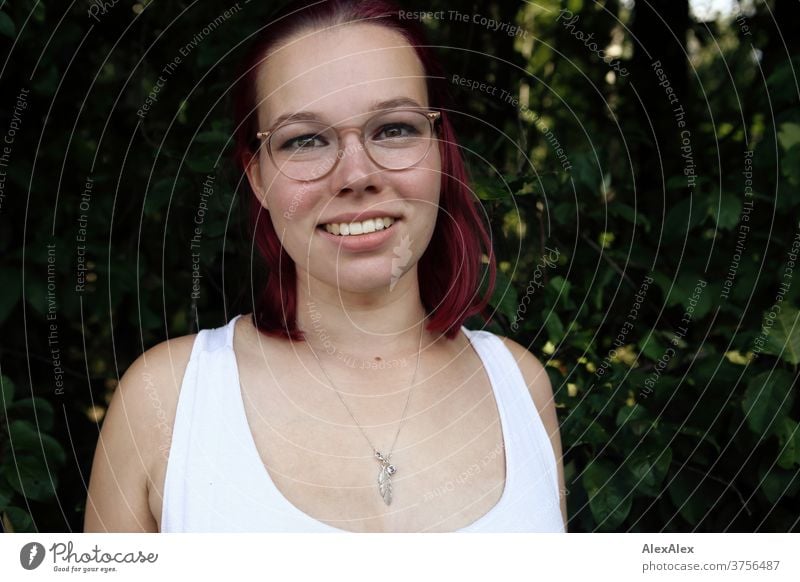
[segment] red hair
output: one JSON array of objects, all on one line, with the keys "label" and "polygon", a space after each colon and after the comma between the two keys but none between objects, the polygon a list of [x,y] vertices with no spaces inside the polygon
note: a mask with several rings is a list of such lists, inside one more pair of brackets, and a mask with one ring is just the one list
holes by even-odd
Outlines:
[{"label": "red hair", "polygon": [[[486,322],[491,321],[488,305],[495,284],[496,268],[492,245],[479,211],[480,203],[473,197],[463,159],[445,107],[450,101],[447,83],[440,66],[429,49],[422,27],[412,19],[401,18],[400,10],[388,1],[323,0],[315,2],[292,3],[261,30],[244,61],[234,89],[235,145],[235,161],[243,173],[258,148],[253,139],[257,131],[257,75],[259,67],[269,53],[294,34],[307,29],[319,29],[361,21],[386,27],[401,34],[415,50],[424,68],[430,108],[442,111],[439,128],[442,175],[439,216],[429,246],[417,264],[421,299],[428,316],[428,331],[443,333],[449,339],[454,338],[467,317],[480,312]],[[256,248],[265,261],[268,269],[266,285],[256,297],[253,322],[259,330],[267,335],[303,340],[303,334],[296,322],[297,297],[295,264],[280,243],[271,221],[247,182],[243,180],[249,199],[249,226]],[[480,296],[482,254],[488,257],[488,283],[484,295]]]}]

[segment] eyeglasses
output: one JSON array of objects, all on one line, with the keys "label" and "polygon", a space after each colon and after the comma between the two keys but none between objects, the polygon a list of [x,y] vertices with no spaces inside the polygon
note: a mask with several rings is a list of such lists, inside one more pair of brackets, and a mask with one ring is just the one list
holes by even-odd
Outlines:
[{"label": "eyeglasses", "polygon": [[431,146],[435,123],[442,114],[437,111],[424,111],[413,109],[393,109],[381,111],[369,118],[361,127],[337,128],[315,121],[289,121],[271,130],[256,133],[257,138],[265,140],[269,157],[283,175],[298,181],[310,181],[320,179],[329,174],[343,157],[355,152],[341,149],[342,134],[346,131],[358,131],[360,135],[360,145],[376,165],[389,170],[400,170],[409,168],[420,162],[427,154]]}]

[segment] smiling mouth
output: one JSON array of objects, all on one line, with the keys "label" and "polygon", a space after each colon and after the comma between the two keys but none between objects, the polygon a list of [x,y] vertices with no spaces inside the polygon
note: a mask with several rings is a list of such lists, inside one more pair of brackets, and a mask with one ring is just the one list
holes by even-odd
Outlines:
[{"label": "smiling mouth", "polygon": [[368,234],[389,229],[397,220],[391,217],[384,217],[382,218],[368,219],[361,222],[347,223],[331,223],[320,225],[316,228],[322,229],[335,236],[356,236]]}]

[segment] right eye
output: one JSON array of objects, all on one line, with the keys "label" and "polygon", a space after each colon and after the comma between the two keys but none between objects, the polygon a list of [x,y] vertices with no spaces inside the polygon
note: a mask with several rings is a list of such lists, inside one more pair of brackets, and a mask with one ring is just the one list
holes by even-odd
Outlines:
[{"label": "right eye", "polygon": [[279,150],[291,151],[306,150],[328,146],[328,143],[321,134],[306,134],[282,140]]}]

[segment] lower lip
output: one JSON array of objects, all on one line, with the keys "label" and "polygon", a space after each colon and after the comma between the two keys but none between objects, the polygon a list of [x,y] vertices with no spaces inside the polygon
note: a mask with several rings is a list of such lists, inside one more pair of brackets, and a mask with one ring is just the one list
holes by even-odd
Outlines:
[{"label": "lower lip", "polygon": [[342,248],[351,251],[368,251],[378,248],[392,237],[396,225],[400,220],[395,218],[395,222],[391,226],[380,231],[376,231],[372,233],[357,235],[348,235],[344,236],[331,234],[323,228],[317,228],[321,235]]}]

